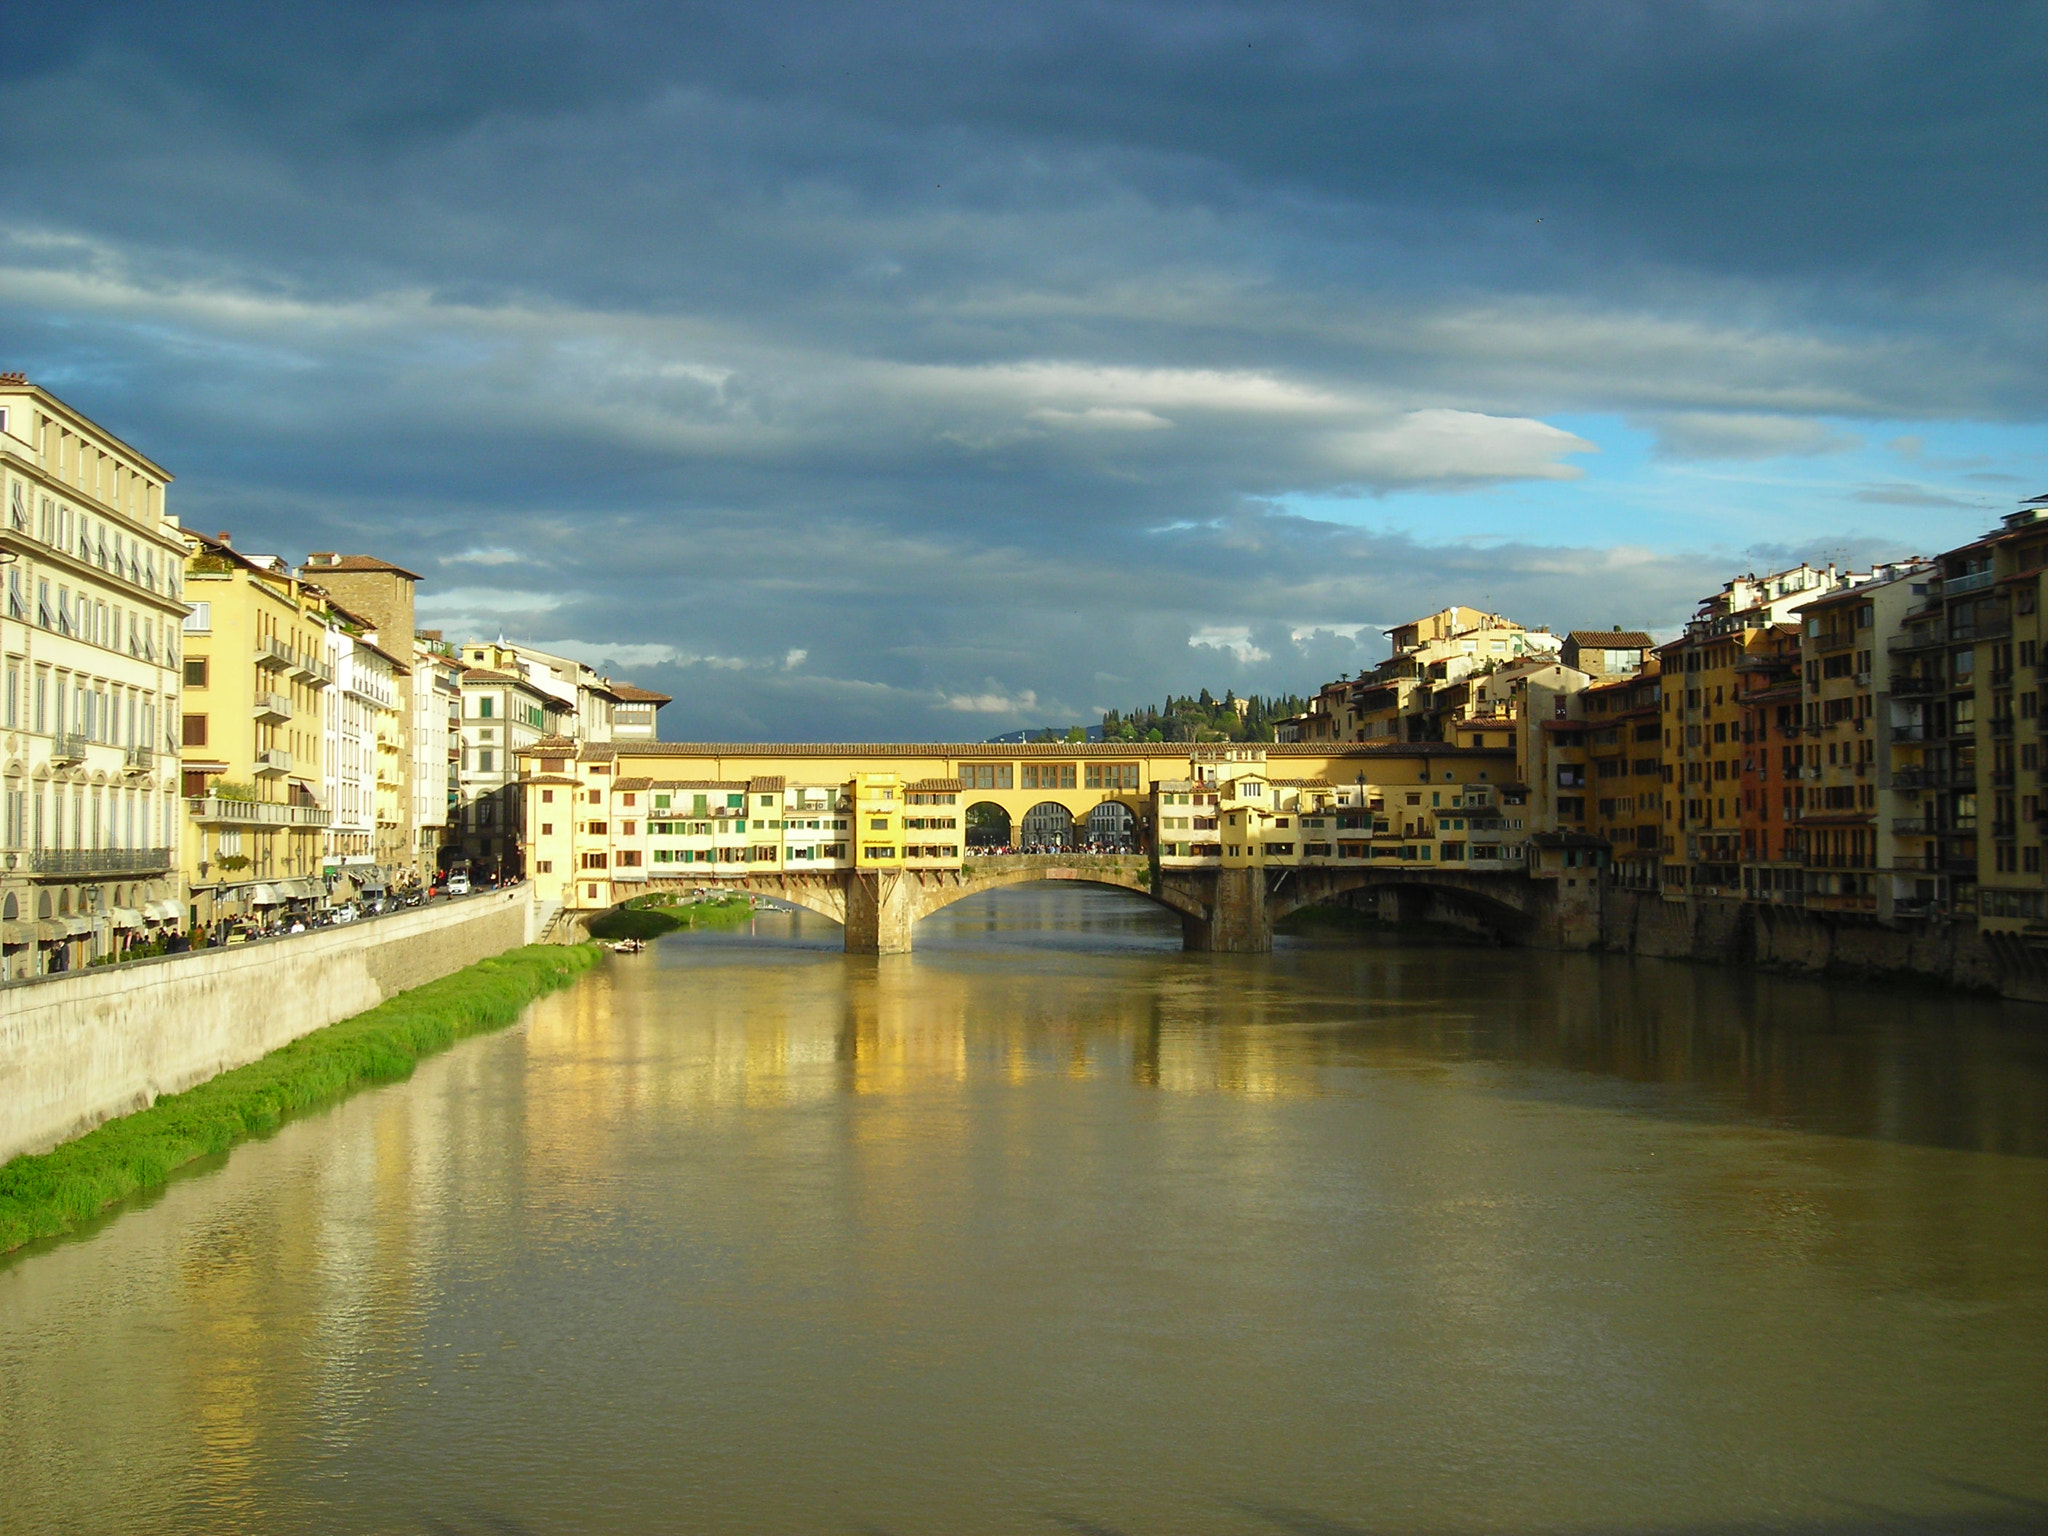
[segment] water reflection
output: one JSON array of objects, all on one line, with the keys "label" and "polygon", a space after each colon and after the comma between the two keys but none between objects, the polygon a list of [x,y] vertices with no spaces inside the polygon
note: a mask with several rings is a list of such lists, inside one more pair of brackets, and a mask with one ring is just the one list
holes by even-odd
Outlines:
[{"label": "water reflection", "polygon": [[1182,955],[1172,919],[1119,895],[1029,888],[953,908],[924,925],[917,956],[849,960],[820,919],[764,914],[749,933],[676,936],[537,1006],[524,1027],[438,1057],[409,1082],[298,1123],[89,1236],[0,1264],[0,1530],[1621,1531],[2040,1529],[2048,1484],[2048,1307],[2048,1072],[2035,1010],[1934,994],[1837,988],[1697,968],[1491,950],[1291,946],[1262,959]]}]

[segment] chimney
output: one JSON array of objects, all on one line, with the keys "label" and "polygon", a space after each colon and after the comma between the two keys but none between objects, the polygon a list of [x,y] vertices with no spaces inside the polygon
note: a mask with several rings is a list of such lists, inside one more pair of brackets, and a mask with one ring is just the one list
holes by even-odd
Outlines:
[{"label": "chimney", "polygon": [[18,371],[10,371],[8,372],[0,372],[0,387],[26,387],[27,383],[25,373]]},{"label": "chimney", "polygon": [[232,547],[232,539],[231,534],[227,531],[220,531],[216,536],[217,542],[224,546]]},{"label": "chimney", "polygon": [[308,557],[308,565],[326,565],[330,566],[338,564],[339,556],[337,552],[311,552]]}]

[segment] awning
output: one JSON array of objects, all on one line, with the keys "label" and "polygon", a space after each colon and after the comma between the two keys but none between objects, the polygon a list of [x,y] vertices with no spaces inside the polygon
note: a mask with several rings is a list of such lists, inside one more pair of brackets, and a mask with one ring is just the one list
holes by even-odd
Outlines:
[{"label": "awning", "polygon": [[74,916],[59,920],[67,936],[76,937],[90,935],[94,928],[89,918]]},{"label": "awning", "polygon": [[247,896],[252,906],[272,906],[281,904],[282,899],[275,885],[268,883],[259,883],[250,888]]},{"label": "awning", "polygon": [[119,928],[140,928],[143,924],[144,918],[140,911],[129,908],[114,908],[110,914],[110,920],[113,926]]},{"label": "awning", "polygon": [[165,899],[149,904],[144,911],[158,920],[166,922],[179,922],[185,915],[184,904],[172,899]]},{"label": "awning", "polygon": [[61,941],[68,937],[66,922],[58,920],[42,920],[36,925],[39,937],[44,941]]},{"label": "awning", "polygon": [[282,887],[289,899],[302,900],[316,899],[324,893],[324,886],[319,882],[312,879],[301,878],[284,883]]},{"label": "awning", "polygon": [[10,947],[23,945],[33,942],[38,935],[37,930],[38,925],[32,922],[0,922],[0,943]]}]

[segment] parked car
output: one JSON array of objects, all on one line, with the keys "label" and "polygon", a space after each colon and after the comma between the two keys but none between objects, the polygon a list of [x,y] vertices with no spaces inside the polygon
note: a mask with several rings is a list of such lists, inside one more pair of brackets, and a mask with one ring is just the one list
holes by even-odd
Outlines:
[{"label": "parked car", "polygon": [[469,877],[465,874],[458,873],[450,877],[447,883],[447,894],[452,897],[457,896],[465,896],[471,893],[472,888]]}]

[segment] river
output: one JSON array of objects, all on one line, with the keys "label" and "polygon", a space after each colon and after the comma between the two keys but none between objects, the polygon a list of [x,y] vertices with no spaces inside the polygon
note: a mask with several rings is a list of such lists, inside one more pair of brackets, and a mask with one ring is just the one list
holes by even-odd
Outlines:
[{"label": "river", "polygon": [[1177,922],[1119,893],[1032,887],[969,900],[921,924],[915,957],[844,957],[835,927],[802,913],[763,915],[750,931],[675,935],[536,1005],[520,1025],[431,1059],[413,1078],[294,1122],[77,1237],[0,1259],[0,1531],[519,1533],[617,1532],[1188,1533],[1903,1531],[2048,1530],[2048,1010],[1924,991],[1831,985],[1635,959],[1414,944],[1286,943],[1269,958],[1181,954]]}]

